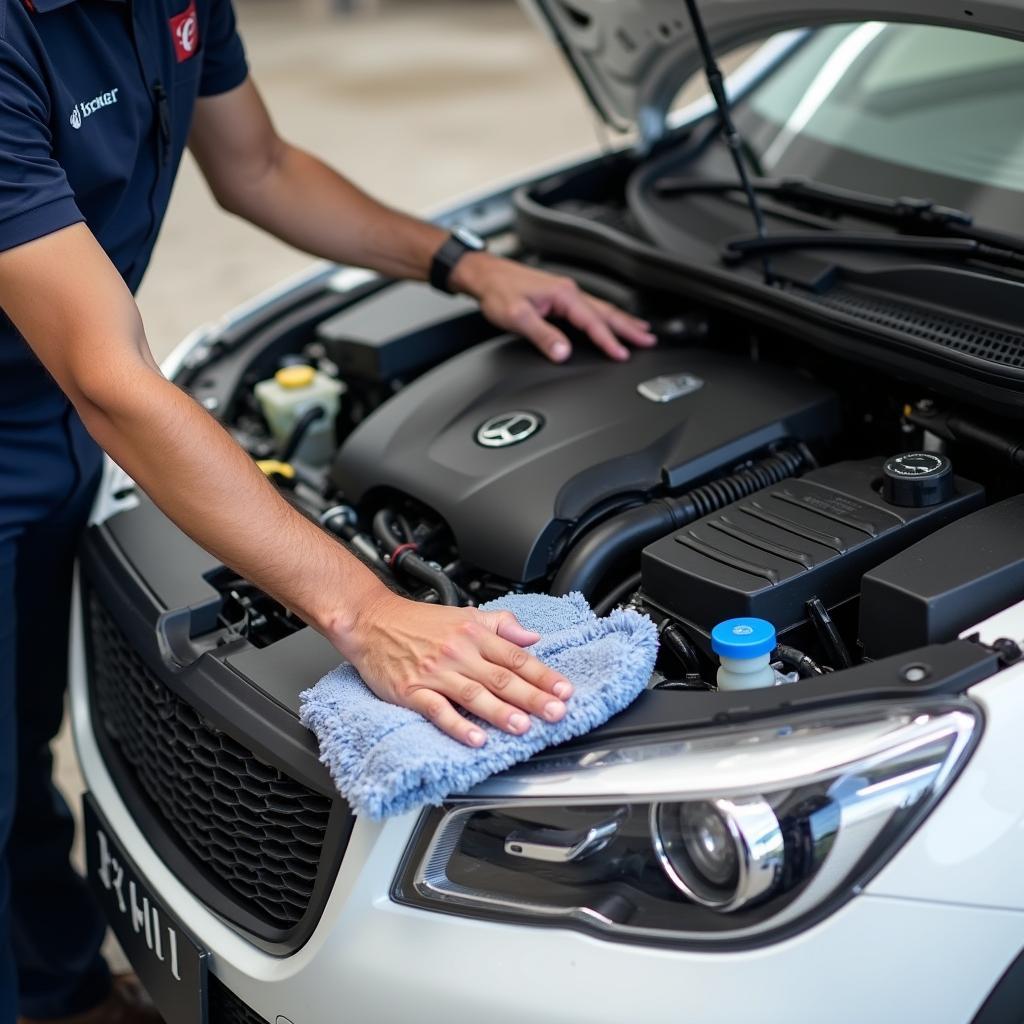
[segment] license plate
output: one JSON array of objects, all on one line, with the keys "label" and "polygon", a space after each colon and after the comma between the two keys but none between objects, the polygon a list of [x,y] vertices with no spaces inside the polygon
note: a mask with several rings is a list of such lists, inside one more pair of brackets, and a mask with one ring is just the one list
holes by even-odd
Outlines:
[{"label": "license plate", "polygon": [[188,934],[178,921],[153,897],[145,880],[103,820],[90,795],[86,794],[83,799],[88,877],[111,927],[129,961],[167,1024],[207,1024],[207,953]]}]

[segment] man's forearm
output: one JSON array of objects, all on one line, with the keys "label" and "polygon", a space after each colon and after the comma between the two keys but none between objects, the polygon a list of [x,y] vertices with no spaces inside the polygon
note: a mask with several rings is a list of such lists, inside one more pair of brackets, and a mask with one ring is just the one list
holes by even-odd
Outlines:
[{"label": "man's forearm", "polygon": [[[456,705],[509,732],[522,733],[530,727],[525,711],[553,722],[561,718],[570,683],[521,649],[539,639],[508,614],[412,602],[391,592],[361,562],[286,503],[238,445],[211,417],[159,373],[150,355],[138,311],[122,279],[84,225],[77,224],[0,254],[0,304],[79,412],[91,434],[176,524],[206,549],[328,636],[378,697],[422,713],[446,733],[471,746],[482,746],[486,736],[474,721],[457,712]],[[62,272],[70,264],[77,269],[73,276]]]},{"label": "man's forearm", "polygon": [[[432,259],[446,238],[446,231],[380,204],[314,156],[284,141],[276,130],[253,82],[248,80],[233,91],[199,101],[189,145],[220,205],[297,247],[334,262],[369,267],[389,277],[427,279]],[[574,280],[483,252],[465,254],[448,278],[452,288],[477,298],[484,315],[497,327],[523,335],[556,362],[569,358],[571,341],[560,328],[548,322],[551,317],[571,323],[614,359],[625,360],[630,355],[624,341],[644,348],[656,343],[648,324],[579,289]]]},{"label": "man's forearm", "polygon": [[131,385],[115,400],[98,405],[80,400],[80,413],[93,436],[177,525],[211,553],[276,598],[341,647],[352,630],[359,610],[367,607],[385,591],[379,580],[344,548],[297,512],[279,495],[229,435],[190,398],[149,368],[135,371]]},{"label": "man's forearm", "polygon": [[426,279],[431,259],[446,237],[444,230],[379,203],[313,155],[281,141],[275,159],[261,179],[234,197],[233,211],[299,249],[335,262],[367,267],[390,277]]}]

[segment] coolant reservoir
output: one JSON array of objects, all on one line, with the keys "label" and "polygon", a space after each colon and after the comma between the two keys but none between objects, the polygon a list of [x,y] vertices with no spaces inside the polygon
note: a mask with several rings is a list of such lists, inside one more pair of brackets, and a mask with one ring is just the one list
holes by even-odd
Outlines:
[{"label": "coolant reservoir", "polygon": [[720,691],[753,689],[777,685],[776,674],[770,663],[772,653],[776,646],[776,634],[774,626],[765,620],[750,617],[725,620],[714,627],[711,633],[712,650],[719,656],[721,665],[717,674],[718,687]]},{"label": "coolant reservoir", "polygon": [[254,392],[273,436],[280,446],[286,444],[291,437],[296,424],[310,409],[321,408],[324,414],[309,425],[293,457],[311,465],[324,465],[333,458],[336,446],[335,423],[340,407],[344,384],[308,365],[294,365],[279,369],[273,378],[259,382],[255,387]]}]

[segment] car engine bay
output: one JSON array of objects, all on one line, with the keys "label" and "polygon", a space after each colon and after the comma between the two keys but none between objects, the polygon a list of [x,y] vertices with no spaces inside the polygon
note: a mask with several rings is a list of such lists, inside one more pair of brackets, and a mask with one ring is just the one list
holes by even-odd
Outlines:
[{"label": "car engine bay", "polygon": [[[625,605],[653,616],[663,641],[653,688],[714,692],[716,662],[709,637],[717,622],[746,615],[767,619],[779,633],[773,664],[781,678],[809,680],[849,669],[876,657],[944,641],[1019,597],[1024,552],[1015,520],[1020,454],[1006,430],[862,365],[820,354],[754,322],[695,305],[679,316],[665,292],[635,290],[581,267],[581,283],[650,317],[660,333],[660,346],[614,364],[578,337],[569,363],[552,365],[524,341],[490,328],[469,301],[431,293],[424,285],[380,282],[285,342],[277,335],[234,373],[226,424],[287,498],[364,561],[395,590],[417,600],[472,606],[513,591],[582,592],[600,615]],[[213,581],[223,597],[220,643],[242,635],[257,648],[273,644],[303,627],[288,611],[226,570]],[[215,358],[183,374],[197,397],[217,379]],[[265,389],[278,380],[278,399],[294,408],[288,423],[271,426],[281,409],[267,407]],[[938,554],[954,530],[957,550]],[[895,566],[900,584],[878,582]],[[919,548],[935,556],[927,565],[914,557]]]}]

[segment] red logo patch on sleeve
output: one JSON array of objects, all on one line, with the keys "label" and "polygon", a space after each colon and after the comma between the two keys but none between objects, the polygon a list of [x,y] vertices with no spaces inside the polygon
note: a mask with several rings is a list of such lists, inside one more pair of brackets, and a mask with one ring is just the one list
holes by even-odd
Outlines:
[{"label": "red logo patch on sleeve", "polygon": [[196,0],[191,0],[189,6],[181,13],[169,19],[169,23],[177,60],[180,63],[192,58],[198,50],[200,42],[198,17],[196,9]]}]

